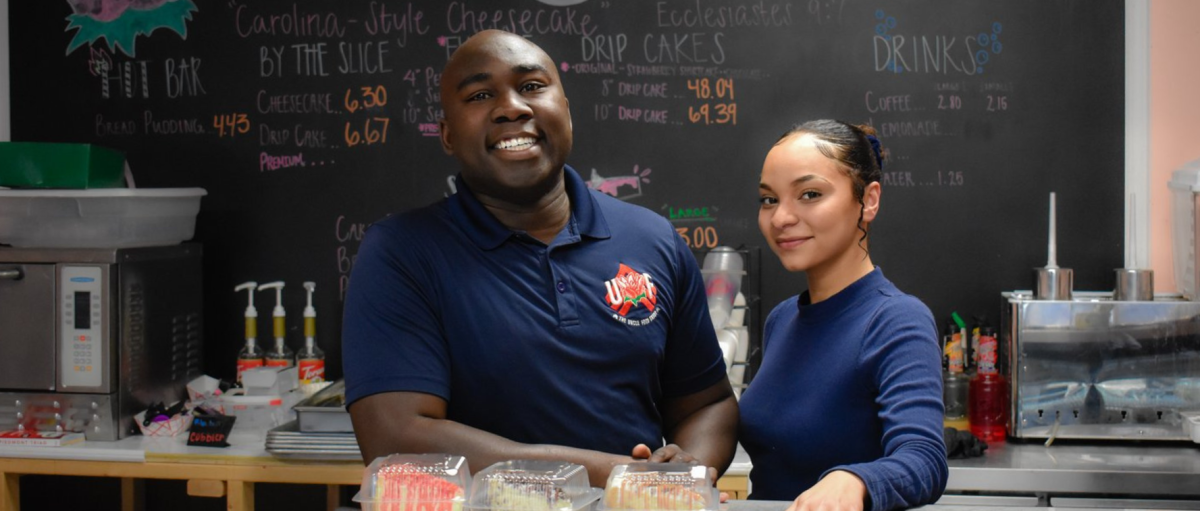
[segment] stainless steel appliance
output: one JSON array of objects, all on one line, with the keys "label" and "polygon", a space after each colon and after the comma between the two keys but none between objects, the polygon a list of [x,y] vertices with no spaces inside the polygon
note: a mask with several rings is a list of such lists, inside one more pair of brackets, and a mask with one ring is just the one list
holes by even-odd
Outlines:
[{"label": "stainless steel appliance", "polygon": [[1185,414],[1200,411],[1200,303],[1161,295],[1153,301],[1113,301],[1111,292],[1075,292],[1073,300],[1037,300],[1030,291],[1001,293],[1006,301],[1002,331],[1011,378],[1010,436],[1021,438],[1191,440]]},{"label": "stainless steel appliance", "polygon": [[193,244],[157,247],[108,249],[54,249],[0,248],[0,376],[0,430],[29,429],[85,432],[87,440],[118,440],[138,431],[132,416],[158,400],[169,404],[186,397],[185,384],[202,373],[202,332],[201,245]]}]

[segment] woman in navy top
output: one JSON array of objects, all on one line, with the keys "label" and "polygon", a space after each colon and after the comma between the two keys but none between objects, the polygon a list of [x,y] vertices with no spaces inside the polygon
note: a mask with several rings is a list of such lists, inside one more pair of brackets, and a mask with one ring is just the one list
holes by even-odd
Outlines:
[{"label": "woman in navy top", "polygon": [[868,245],[870,226],[880,212],[882,149],[872,127],[850,125],[841,121],[821,120],[798,125],[783,136],[766,156],[761,175],[759,226],[770,247],[788,270],[805,272],[808,290],[779,304],[764,324],[763,363],[741,400],[739,439],[752,460],[751,499],[794,500],[788,511],[880,511],[924,505],[936,501],[944,490],[948,473],[942,433],[943,412],[939,347],[933,315],[920,300],[897,289],[871,261]]}]

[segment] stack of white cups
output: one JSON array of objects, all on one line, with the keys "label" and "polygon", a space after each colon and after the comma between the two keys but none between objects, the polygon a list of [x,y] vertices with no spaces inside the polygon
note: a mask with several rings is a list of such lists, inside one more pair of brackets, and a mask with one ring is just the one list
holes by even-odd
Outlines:
[{"label": "stack of white cups", "polygon": [[707,295],[710,314],[731,382],[736,385],[741,383],[744,366],[734,364],[745,361],[745,328],[743,327],[745,300],[739,290],[742,277],[745,273],[743,260],[740,254],[730,247],[716,247],[705,256],[702,268]]},{"label": "stack of white cups", "polygon": [[731,247],[716,247],[705,256],[702,271],[704,278],[710,314],[712,318],[714,329],[720,331],[728,322],[733,311],[733,304],[740,287],[741,279],[744,274],[742,256]]}]

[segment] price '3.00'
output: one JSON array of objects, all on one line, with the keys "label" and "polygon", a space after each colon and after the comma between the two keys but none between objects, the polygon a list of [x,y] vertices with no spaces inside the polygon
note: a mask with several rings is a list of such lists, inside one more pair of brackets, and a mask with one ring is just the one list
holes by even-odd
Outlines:
[{"label": "price '3.00'", "polygon": [[676,227],[677,233],[682,237],[689,247],[696,249],[710,249],[716,247],[719,242],[718,236],[715,227],[709,226],[702,226],[693,229],[689,227]]}]

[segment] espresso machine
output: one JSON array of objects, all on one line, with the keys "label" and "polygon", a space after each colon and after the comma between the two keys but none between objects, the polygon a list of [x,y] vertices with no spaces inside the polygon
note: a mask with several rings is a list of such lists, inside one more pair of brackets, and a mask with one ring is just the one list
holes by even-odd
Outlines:
[{"label": "espresso machine", "polygon": [[188,243],[178,245],[112,249],[20,248],[0,247],[0,353],[0,430],[72,431],[85,433],[86,440],[117,440],[138,432],[133,416],[157,401],[169,405],[186,397],[185,383],[203,374],[201,245]]}]

